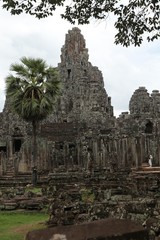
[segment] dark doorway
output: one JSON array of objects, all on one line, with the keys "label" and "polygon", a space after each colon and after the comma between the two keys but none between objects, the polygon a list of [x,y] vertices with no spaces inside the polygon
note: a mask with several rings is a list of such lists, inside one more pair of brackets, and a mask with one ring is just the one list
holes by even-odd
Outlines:
[{"label": "dark doorway", "polygon": [[22,142],[22,140],[20,139],[14,139],[13,144],[13,151],[15,152],[19,152],[21,148]]},{"label": "dark doorway", "polygon": [[69,69],[67,70],[68,74],[68,78],[70,78],[71,74],[71,69]]},{"label": "dark doorway", "polygon": [[145,133],[151,134],[153,131],[153,123],[150,121],[148,121],[145,126]]},{"label": "dark doorway", "polygon": [[6,152],[7,150],[6,146],[0,146],[0,153],[1,151]]},{"label": "dark doorway", "polygon": [[3,152],[7,152],[7,148],[6,143],[5,141],[0,141],[0,153],[2,151]]}]

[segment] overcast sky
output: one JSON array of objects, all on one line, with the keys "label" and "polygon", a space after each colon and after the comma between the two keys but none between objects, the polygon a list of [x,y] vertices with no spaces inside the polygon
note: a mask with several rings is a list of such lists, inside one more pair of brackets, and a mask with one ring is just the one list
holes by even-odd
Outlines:
[{"label": "overcast sky", "polygon": [[[157,41],[150,43],[145,42],[141,47],[131,47],[127,48],[114,44],[114,35],[115,31],[110,21],[98,23],[93,22],[89,25],[82,26],[78,26],[86,41],[86,46],[89,51],[89,60],[93,66],[97,66],[102,72],[106,90],[109,96],[111,96],[115,114],[116,115],[123,111],[128,111],[128,107],[129,101],[134,91],[141,86],[145,86],[150,94],[155,89],[160,89],[160,46],[159,41]],[[65,34],[75,26],[62,19],[56,11],[54,16],[39,20],[32,16],[27,15],[11,16],[10,13],[0,8],[0,111],[4,110],[3,109],[5,98],[5,77],[9,74],[9,69],[11,64],[19,61],[22,56],[31,57],[39,57],[44,59],[49,65],[56,66],[60,61],[61,48],[64,44],[65,38]]]}]

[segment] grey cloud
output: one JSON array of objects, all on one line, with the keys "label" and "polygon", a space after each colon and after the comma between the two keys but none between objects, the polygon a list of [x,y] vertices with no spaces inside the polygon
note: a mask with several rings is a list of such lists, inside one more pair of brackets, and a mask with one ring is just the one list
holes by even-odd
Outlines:
[{"label": "grey cloud", "polygon": [[[112,104],[116,113],[128,110],[128,104],[132,94],[139,86],[145,86],[150,93],[154,89],[159,89],[159,85],[160,67],[159,69],[160,56],[159,52],[160,50],[158,42],[150,43],[152,44],[145,43],[139,48],[129,47],[131,48],[124,48],[121,46],[114,45],[114,37],[115,31],[110,23],[107,24],[103,22],[98,24],[92,23],[89,25],[83,26],[79,26],[83,35],[86,40],[86,46],[89,51],[89,60],[93,65],[98,67],[102,72],[104,79],[106,91],[112,99]],[[0,109],[3,109],[4,99],[4,79],[8,73],[10,65],[14,62],[17,62],[23,56],[27,56],[40,57],[46,60],[48,64],[55,66],[60,62],[61,47],[63,46],[65,39],[65,34],[74,26],[69,24],[56,15],[39,21],[31,16],[21,15],[23,16],[9,16],[11,15],[0,8],[0,29],[1,33],[0,38],[0,79],[1,83],[0,88],[1,93],[0,104]]]}]

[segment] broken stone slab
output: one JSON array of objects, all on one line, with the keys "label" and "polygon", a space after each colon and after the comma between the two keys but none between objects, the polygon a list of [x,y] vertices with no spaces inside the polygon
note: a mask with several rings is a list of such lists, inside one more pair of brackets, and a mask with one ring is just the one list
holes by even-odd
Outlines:
[{"label": "broken stone slab", "polygon": [[115,195],[111,197],[111,201],[118,201],[116,202],[123,201],[131,201],[132,200],[132,196],[130,195]]},{"label": "broken stone slab", "polygon": [[133,221],[124,219],[116,219],[108,218],[110,219],[105,219],[91,222],[89,223],[85,223],[78,225],[64,226],[60,226],[52,228],[37,230],[32,231],[27,234],[25,240],[39,240],[37,239],[46,240],[58,240],[56,239],[63,240],[97,240],[101,239],[106,240],[149,240],[148,231],[142,227],[143,226]]},{"label": "broken stone slab", "polygon": [[18,203],[14,200],[9,200],[4,199],[0,200],[0,210],[14,210],[18,208]]},{"label": "broken stone slab", "polygon": [[4,203],[5,210],[13,210],[17,209],[18,206],[17,203],[13,202],[9,202],[11,203]]}]

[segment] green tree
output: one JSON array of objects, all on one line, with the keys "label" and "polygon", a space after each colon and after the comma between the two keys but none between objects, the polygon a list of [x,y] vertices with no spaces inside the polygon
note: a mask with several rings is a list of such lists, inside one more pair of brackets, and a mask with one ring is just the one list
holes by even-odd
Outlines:
[{"label": "green tree", "polygon": [[33,167],[36,168],[37,162],[37,128],[40,121],[44,119],[50,114],[51,114],[54,108],[54,102],[59,92],[60,88],[60,83],[58,79],[58,73],[56,68],[51,67],[47,66],[46,62],[44,60],[37,58],[38,59],[22,57],[20,64],[11,64],[10,70],[14,73],[6,76],[6,94],[9,99],[11,108],[15,112],[23,119],[27,121],[32,123],[33,131]]},{"label": "green tree", "polygon": [[132,44],[136,46],[140,46],[144,38],[147,38],[148,41],[152,41],[160,37],[160,0],[131,0],[127,1],[123,0],[73,0],[68,2],[67,0],[6,0],[2,0],[2,7],[8,10],[13,14],[19,14],[23,12],[33,15],[40,19],[48,16],[53,14],[57,6],[63,6],[62,11],[65,11],[61,14],[62,18],[63,18],[74,24],[76,21],[80,24],[88,24],[92,19],[101,20],[107,20],[110,13],[114,15],[115,24],[114,25],[117,31],[115,38],[115,44],[121,44],[124,46],[128,46]]}]

